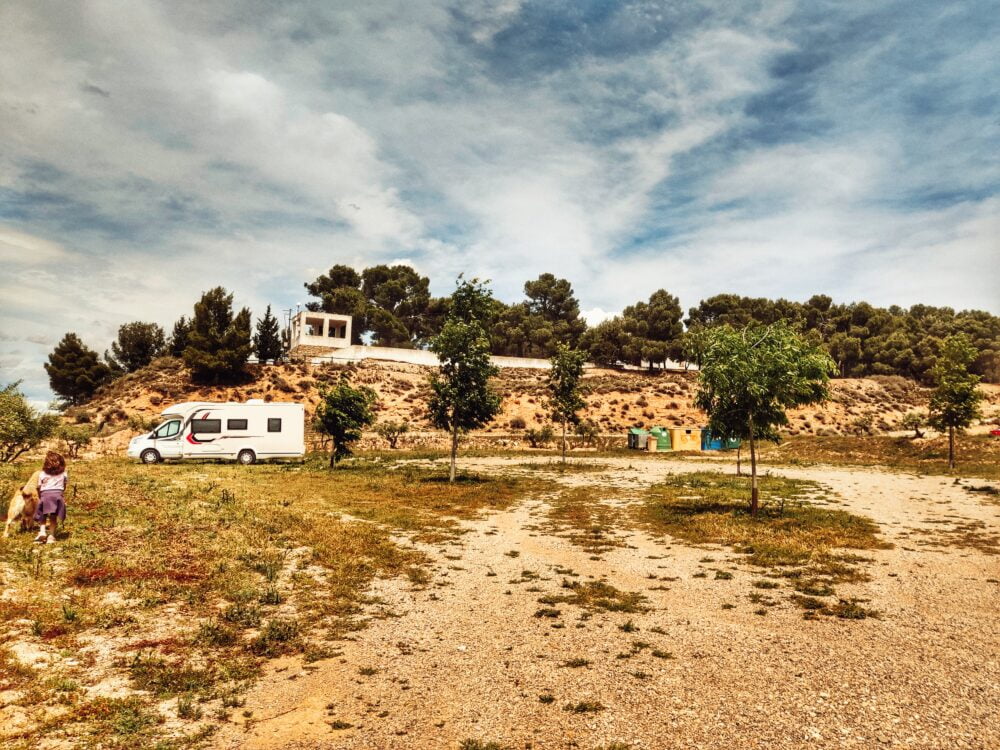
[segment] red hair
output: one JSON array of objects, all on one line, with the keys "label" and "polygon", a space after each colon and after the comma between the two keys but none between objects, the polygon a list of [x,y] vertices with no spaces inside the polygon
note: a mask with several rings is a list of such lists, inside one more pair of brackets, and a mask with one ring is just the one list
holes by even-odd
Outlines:
[{"label": "red hair", "polygon": [[48,451],[44,459],[43,470],[46,474],[55,475],[62,473],[65,469],[65,460],[63,456],[57,452],[53,451]]}]

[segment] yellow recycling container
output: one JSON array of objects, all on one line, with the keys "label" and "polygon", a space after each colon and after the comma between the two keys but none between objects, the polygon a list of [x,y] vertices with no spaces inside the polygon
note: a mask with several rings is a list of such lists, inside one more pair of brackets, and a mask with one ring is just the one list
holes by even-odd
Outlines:
[{"label": "yellow recycling container", "polygon": [[674,451],[701,451],[701,430],[697,428],[670,428],[671,442],[671,446]]}]

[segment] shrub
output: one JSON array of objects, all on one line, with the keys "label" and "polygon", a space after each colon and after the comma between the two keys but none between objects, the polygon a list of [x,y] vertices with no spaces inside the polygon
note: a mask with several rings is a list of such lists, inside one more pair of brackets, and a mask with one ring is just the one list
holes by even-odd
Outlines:
[{"label": "shrub", "polygon": [[525,421],[522,417],[518,416],[511,419],[509,423],[509,428],[517,430],[521,430],[525,429],[526,425]]},{"label": "shrub", "polygon": [[375,429],[376,433],[386,440],[389,444],[390,449],[396,449],[400,437],[409,431],[409,424],[402,422],[387,421],[378,424]]},{"label": "shrub", "polygon": [[546,425],[539,429],[532,428],[525,431],[524,438],[530,445],[530,447],[535,448],[546,445],[553,439],[554,433],[553,429],[550,425]]},{"label": "shrub", "polygon": [[598,425],[592,420],[588,419],[584,419],[577,424],[575,429],[576,433],[582,440],[585,446],[591,446],[599,433]]},{"label": "shrub", "polygon": [[77,458],[79,453],[80,449],[89,445],[95,433],[94,427],[89,424],[63,424],[56,430],[56,435],[62,443],[65,452],[72,458]]},{"label": "shrub", "polygon": [[0,391],[0,462],[10,462],[25,452],[34,448],[53,433],[58,423],[56,415],[40,413],[29,404],[24,396],[19,390],[19,382],[13,382]]}]

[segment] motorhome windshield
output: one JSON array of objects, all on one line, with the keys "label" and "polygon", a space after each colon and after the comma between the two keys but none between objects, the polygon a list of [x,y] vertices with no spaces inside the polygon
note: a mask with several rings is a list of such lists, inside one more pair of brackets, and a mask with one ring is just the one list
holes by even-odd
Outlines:
[{"label": "motorhome windshield", "polygon": [[176,436],[180,430],[181,420],[178,418],[169,418],[158,426],[151,435],[155,438],[168,438]]}]

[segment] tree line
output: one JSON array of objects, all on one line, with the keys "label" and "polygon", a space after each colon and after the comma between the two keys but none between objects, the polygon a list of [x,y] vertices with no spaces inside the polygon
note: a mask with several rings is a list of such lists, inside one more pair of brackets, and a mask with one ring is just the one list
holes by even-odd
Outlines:
[{"label": "tree line", "polygon": [[[757,453],[760,441],[780,442],[780,429],[788,426],[788,409],[823,402],[829,397],[829,379],[836,371],[836,363],[822,345],[781,319],[768,324],[750,322],[739,327],[727,322],[704,330],[702,358],[696,404],[706,413],[711,434],[724,440],[737,439],[749,443],[751,467],[749,513],[758,514]],[[450,446],[449,480],[456,480],[456,458],[461,434],[488,424],[500,411],[501,399],[490,380],[499,371],[490,359],[489,322],[494,301],[488,287],[477,280],[460,280],[449,302],[447,316],[440,332],[430,340],[430,349],[437,354],[441,366],[428,377],[431,391],[427,407],[433,426],[448,433]],[[980,415],[979,376],[968,372],[978,352],[964,333],[948,336],[931,372],[936,385],[929,406],[931,424],[949,434],[949,468],[955,466],[955,434]],[[331,468],[339,458],[350,455],[364,428],[374,424],[376,395],[371,388],[352,386],[344,376],[335,387],[324,387],[315,420],[316,429],[332,438]],[[551,420],[561,426],[562,462],[566,460],[567,426],[581,422],[580,412],[586,407],[582,392],[585,352],[560,343],[550,359],[546,400]]]},{"label": "tree line", "polygon": [[[921,305],[881,308],[863,302],[837,304],[827,295],[815,295],[804,303],[722,294],[703,300],[685,314],[678,298],[662,288],[624,308],[620,315],[588,327],[570,281],[546,272],[523,285],[523,299],[507,303],[488,295],[480,318],[489,354],[550,359],[562,346],[581,351],[588,360],[604,366],[664,366],[667,360],[701,362],[706,346],[706,332],[725,324],[737,328],[783,322],[828,354],[835,363],[834,376],[902,375],[928,384],[946,338],[964,334],[977,353],[969,371],[988,382],[1000,382],[1000,318],[987,312]],[[103,358],[70,332],[60,341],[45,364],[53,391],[69,403],[80,403],[92,397],[97,388],[164,355],[183,358],[198,382],[238,382],[246,377],[245,364],[252,353],[263,362],[283,359],[288,348],[279,324],[269,307],[254,327],[249,309],[233,310],[233,295],[220,287],[205,292],[190,314],[177,319],[169,335],[158,324],[138,321],[124,324]],[[339,263],[303,286],[313,299],[306,304],[307,310],[352,315],[352,342],[404,348],[428,348],[453,315],[454,297],[431,296],[429,279],[406,265],[375,265],[359,271]]]}]

